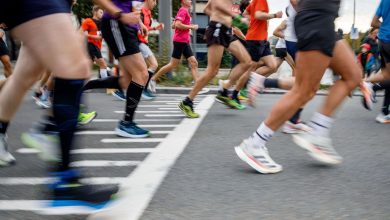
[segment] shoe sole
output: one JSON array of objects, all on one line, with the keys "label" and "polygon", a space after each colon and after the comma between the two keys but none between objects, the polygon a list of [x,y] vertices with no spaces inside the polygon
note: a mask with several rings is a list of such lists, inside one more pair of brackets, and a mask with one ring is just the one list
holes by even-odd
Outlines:
[{"label": "shoe sole", "polygon": [[112,96],[120,100],[121,101],[126,101],[126,99],[124,99],[114,93],[112,93]]},{"label": "shoe sole", "polygon": [[192,117],[186,113],[186,112],[182,107],[180,103],[178,106],[179,108],[182,112],[187,118],[196,119],[194,118],[199,118],[199,116],[197,117]]},{"label": "shoe sole", "polygon": [[234,106],[229,105],[228,103],[224,101],[219,99],[219,98],[216,97],[216,101],[228,107],[228,108],[238,110],[242,110],[246,108],[244,107],[245,108],[241,108]]},{"label": "shoe sole", "polygon": [[320,151],[316,150],[315,146],[310,143],[303,138],[302,138],[297,135],[293,135],[293,140],[298,146],[307,151],[310,156],[316,160],[322,163],[330,165],[337,165],[341,163],[343,161],[341,160],[337,160],[332,158],[328,156],[323,156],[322,152],[320,150],[321,154],[315,152],[319,152]]},{"label": "shoe sole", "polygon": [[247,164],[258,172],[262,174],[272,174],[277,173],[282,171],[282,169],[273,170],[268,168],[260,167],[261,165],[254,161],[254,158],[253,158],[245,153],[239,146],[238,146],[234,148],[235,150],[235,152],[239,158]]},{"label": "shoe sole", "polygon": [[40,103],[42,102],[36,101],[36,103],[40,108],[47,109],[51,108],[51,106],[47,106],[47,105]]},{"label": "shoe sole", "polygon": [[30,138],[28,134],[23,133],[21,136],[21,140],[23,144],[29,148],[38,150],[39,151],[38,155],[41,160],[51,162],[59,162],[60,160],[60,159],[53,156],[49,156],[47,153],[46,155],[44,149],[40,147],[41,145],[41,143],[36,141],[32,138]]},{"label": "shoe sole", "polygon": [[148,134],[138,135],[130,134],[121,130],[118,128],[116,128],[115,131],[116,135],[121,137],[132,138],[145,138],[150,136],[149,132]]},{"label": "shoe sole", "polygon": [[98,113],[95,113],[94,117],[90,118],[88,121],[84,122],[78,122],[78,125],[86,125],[90,123],[97,117]]},{"label": "shoe sole", "polygon": [[385,120],[376,118],[376,122],[380,123],[381,124],[389,124],[390,122],[390,120]]}]

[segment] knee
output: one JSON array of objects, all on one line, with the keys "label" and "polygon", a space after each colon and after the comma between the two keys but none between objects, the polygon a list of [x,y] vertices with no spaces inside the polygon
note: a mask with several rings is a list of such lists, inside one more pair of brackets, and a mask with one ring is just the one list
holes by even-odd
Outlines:
[{"label": "knee", "polygon": [[305,88],[301,88],[303,87],[292,89],[291,92],[292,92],[295,94],[296,94],[297,103],[302,106],[308,102],[312,99],[313,99],[316,94],[317,90],[318,90],[319,86],[311,86],[313,87]]},{"label": "knee", "polygon": [[354,72],[351,75],[351,77],[348,81],[347,79],[347,84],[350,90],[352,90],[356,88],[360,84],[362,80],[361,76],[361,72],[359,68],[355,68],[355,70],[351,70]]},{"label": "knee", "polygon": [[272,73],[274,73],[278,70],[278,66],[276,61],[272,62],[267,65]]},{"label": "knee", "polygon": [[74,72],[70,74],[77,74],[77,78],[82,79],[86,79],[90,78],[90,74],[91,62],[89,59],[85,58],[86,59],[81,59],[76,63],[74,65]]},{"label": "knee", "polygon": [[255,64],[256,63],[252,61],[250,57],[248,57],[244,59],[241,63],[241,65],[242,65],[244,69],[254,68]]},{"label": "knee", "polygon": [[192,69],[197,69],[198,67],[198,61],[195,59],[191,60],[189,62]]}]

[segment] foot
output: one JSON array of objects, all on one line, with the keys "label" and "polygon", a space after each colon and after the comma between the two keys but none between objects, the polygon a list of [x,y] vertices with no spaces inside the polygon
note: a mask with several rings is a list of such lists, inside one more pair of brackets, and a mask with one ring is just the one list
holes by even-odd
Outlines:
[{"label": "foot", "polygon": [[52,104],[50,100],[48,99],[44,100],[42,99],[38,99],[36,102],[36,104],[40,107],[44,109],[48,109],[52,107]]},{"label": "foot", "polygon": [[305,124],[301,122],[296,123],[296,124],[289,121],[287,121],[284,125],[282,131],[283,133],[290,134],[295,134],[303,132],[310,131],[311,129],[310,127]]},{"label": "foot", "polygon": [[24,145],[25,144],[27,147],[32,148],[38,150],[38,154],[40,158],[44,161],[53,162],[60,162],[60,153],[59,151],[60,147],[59,138],[57,133],[49,133],[43,132],[36,130],[31,129],[30,131],[22,134],[21,139]]},{"label": "foot", "polygon": [[148,90],[153,93],[156,93],[156,85],[157,85],[156,81],[151,79],[148,86]]},{"label": "foot", "polygon": [[243,104],[241,102],[239,98],[240,97],[234,98],[232,96],[231,100],[232,98],[232,101],[236,103],[235,106],[236,104],[236,109],[238,110],[242,110],[246,109],[246,106]]},{"label": "foot", "polygon": [[9,166],[15,164],[16,161],[14,157],[10,154],[8,150],[7,137],[5,134],[0,134],[0,166]]},{"label": "foot", "polygon": [[268,150],[265,146],[261,147],[262,146],[255,146],[253,143],[252,138],[248,138],[241,143],[240,146],[235,147],[235,151],[239,158],[245,162],[254,169],[258,172],[264,174],[268,174],[277,173],[282,171],[282,166],[276,163],[270,156]]},{"label": "foot", "polygon": [[116,90],[116,91],[112,93],[113,96],[122,101],[126,101],[126,97],[124,93],[122,93],[124,92],[120,90]]},{"label": "foot", "polygon": [[255,101],[258,93],[262,92],[264,89],[264,83],[265,77],[260,75],[256,73],[251,73],[251,74],[248,85],[248,104],[252,106],[253,107],[255,107]]},{"label": "foot", "polygon": [[360,84],[360,88],[363,95],[362,99],[362,103],[365,109],[366,108],[368,110],[372,110],[373,106],[374,98],[374,92],[372,88],[373,86],[371,83],[363,82]]},{"label": "foot", "polygon": [[239,94],[238,99],[242,101],[248,100],[248,92],[246,88],[245,89],[241,89]]},{"label": "foot", "polygon": [[325,164],[332,165],[336,165],[341,163],[343,159],[335,150],[332,145],[332,140],[328,137],[324,137],[312,134],[311,132],[305,132],[293,135],[293,140],[297,145],[306,150],[307,150],[309,155],[318,161]]},{"label": "foot", "polygon": [[380,114],[376,117],[376,121],[379,123],[385,124],[390,123],[390,114],[386,115],[385,115],[382,113]]},{"label": "foot", "polygon": [[150,132],[149,131],[142,128],[138,127],[136,123],[132,122],[122,121],[120,121],[116,130],[115,129],[117,135],[121,137],[134,138],[145,138],[150,136]]},{"label": "foot", "polygon": [[227,106],[227,107],[239,110],[243,110],[242,109],[246,107],[244,107],[238,102],[233,100],[228,96],[223,95],[221,92],[220,90],[217,94],[216,99],[219,102]]},{"label": "foot", "polygon": [[178,106],[183,113],[184,113],[186,117],[191,118],[199,118],[200,116],[200,115],[194,112],[193,106],[192,102],[191,104],[188,104],[183,101],[178,105]]},{"label": "foot", "polygon": [[154,99],[155,98],[154,95],[150,94],[148,91],[144,90],[142,93],[141,98],[143,100],[149,101]]},{"label": "foot", "polygon": [[78,118],[78,125],[86,125],[90,123],[97,117],[97,112],[95,111],[93,111],[89,113],[84,113],[80,112]]}]

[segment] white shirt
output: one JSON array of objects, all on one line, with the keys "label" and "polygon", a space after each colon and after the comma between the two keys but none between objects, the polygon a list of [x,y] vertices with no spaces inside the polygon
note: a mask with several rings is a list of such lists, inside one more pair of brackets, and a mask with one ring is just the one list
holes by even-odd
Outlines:
[{"label": "white shirt", "polygon": [[279,38],[276,45],[275,46],[276,49],[284,48],[282,49],[286,48],[286,43],[284,39],[283,38]]},{"label": "white shirt", "polygon": [[286,41],[297,42],[297,39],[295,31],[294,21],[297,14],[297,12],[293,7],[290,3],[287,9],[289,16],[287,19],[286,28],[284,31],[285,39]]}]

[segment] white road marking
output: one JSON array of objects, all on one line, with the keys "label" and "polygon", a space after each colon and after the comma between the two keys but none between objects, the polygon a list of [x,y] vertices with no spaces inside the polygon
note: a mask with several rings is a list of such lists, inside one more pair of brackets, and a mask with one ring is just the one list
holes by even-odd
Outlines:
[{"label": "white road marking", "polygon": [[145,159],[127,178],[120,187],[120,195],[121,199],[114,205],[101,212],[93,214],[88,218],[91,220],[111,219],[120,220],[134,220],[139,219],[163,180],[175,162],[187,145],[205,117],[208,111],[214,103],[214,96],[207,96],[199,105],[201,110],[197,111],[200,113],[201,117],[197,119],[184,119],[168,137],[155,148],[156,150]]}]

